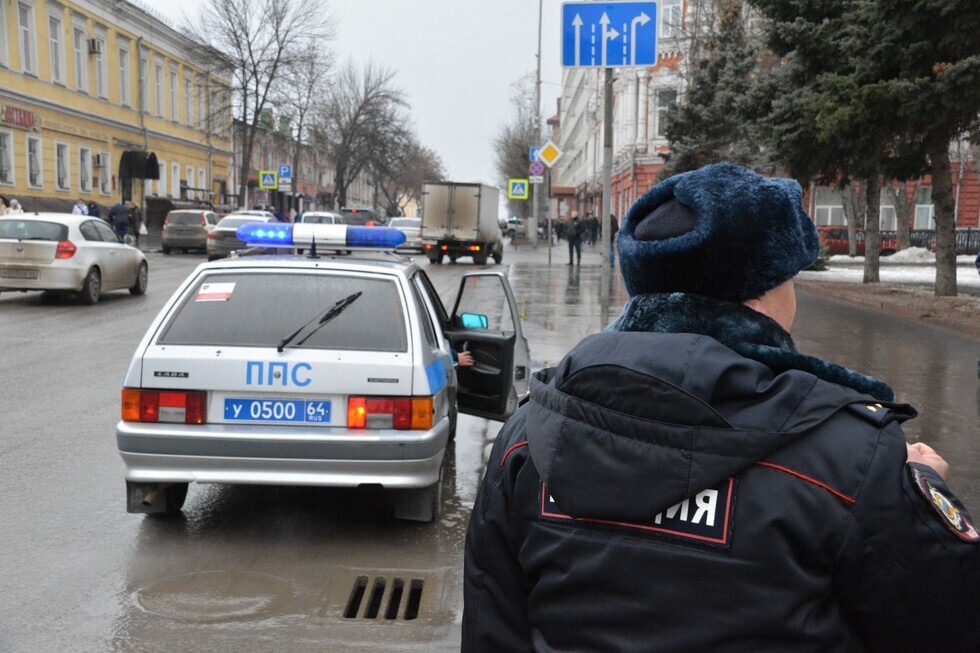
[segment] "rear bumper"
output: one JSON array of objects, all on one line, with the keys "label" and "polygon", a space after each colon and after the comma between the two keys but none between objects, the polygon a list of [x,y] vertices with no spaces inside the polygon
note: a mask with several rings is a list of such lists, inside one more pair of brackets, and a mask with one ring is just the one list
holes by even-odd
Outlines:
[{"label": "rear bumper", "polygon": [[55,268],[48,265],[39,265],[35,266],[27,264],[21,265],[0,264],[0,270],[22,270],[31,269],[38,270],[38,279],[21,279],[5,278],[0,271],[0,290],[56,290],[79,291],[84,283],[87,270],[83,268],[59,267]]},{"label": "rear bumper", "polygon": [[126,468],[125,480],[137,482],[181,482],[352,487],[367,484],[375,484],[391,488],[421,488],[437,483],[448,439],[449,419],[445,418],[429,431],[372,431],[369,435],[343,429],[300,427],[269,428],[220,425],[192,426],[118,422],[117,427],[117,445]]},{"label": "rear bumper", "polygon": [[202,237],[200,236],[176,236],[164,235],[161,240],[162,246],[181,248],[189,248],[202,249],[207,247],[207,239],[206,235]]}]

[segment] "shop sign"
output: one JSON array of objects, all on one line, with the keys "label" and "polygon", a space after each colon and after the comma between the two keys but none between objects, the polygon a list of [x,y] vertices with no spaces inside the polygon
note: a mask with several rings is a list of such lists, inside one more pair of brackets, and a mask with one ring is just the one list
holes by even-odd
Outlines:
[{"label": "shop sign", "polygon": [[4,123],[37,131],[41,129],[41,118],[39,114],[28,110],[10,105],[0,105],[0,120]]}]

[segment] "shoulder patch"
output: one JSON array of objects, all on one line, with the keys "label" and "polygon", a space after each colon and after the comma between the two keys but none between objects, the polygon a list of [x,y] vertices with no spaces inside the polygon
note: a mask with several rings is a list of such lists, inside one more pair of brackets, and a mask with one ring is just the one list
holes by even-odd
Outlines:
[{"label": "shoulder patch", "polygon": [[731,545],[732,522],[735,499],[736,480],[732,476],[719,484],[664,510],[647,523],[632,523],[586,518],[575,518],[561,512],[545,484],[540,484],[539,518],[544,521],[577,525],[658,539],[663,539],[715,549],[728,549]]},{"label": "shoulder patch", "polygon": [[913,484],[919,493],[938,516],[940,520],[954,535],[965,541],[975,543],[980,542],[980,536],[973,522],[972,518],[956,497],[947,490],[938,488],[928,479],[927,475],[909,464],[907,466]]},{"label": "shoulder patch", "polygon": [[860,401],[847,404],[850,410],[867,421],[880,427],[891,421],[903,422],[916,416],[917,412],[911,405],[880,401]]}]

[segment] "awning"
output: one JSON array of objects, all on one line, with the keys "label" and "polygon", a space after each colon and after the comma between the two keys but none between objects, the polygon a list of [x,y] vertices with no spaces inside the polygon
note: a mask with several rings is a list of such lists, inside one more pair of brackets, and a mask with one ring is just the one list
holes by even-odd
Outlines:
[{"label": "awning", "polygon": [[144,179],[159,180],[159,166],[155,153],[135,150],[130,150],[122,153],[119,166],[119,173],[118,175],[120,179]]}]

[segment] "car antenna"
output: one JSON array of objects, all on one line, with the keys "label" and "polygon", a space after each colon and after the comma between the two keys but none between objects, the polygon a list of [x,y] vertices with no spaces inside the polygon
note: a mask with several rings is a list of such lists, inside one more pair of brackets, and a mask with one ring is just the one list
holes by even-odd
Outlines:
[{"label": "car antenna", "polygon": [[314,259],[318,259],[321,257],[317,255],[316,249],[315,238],[315,233],[311,238],[311,246],[307,258]]}]

